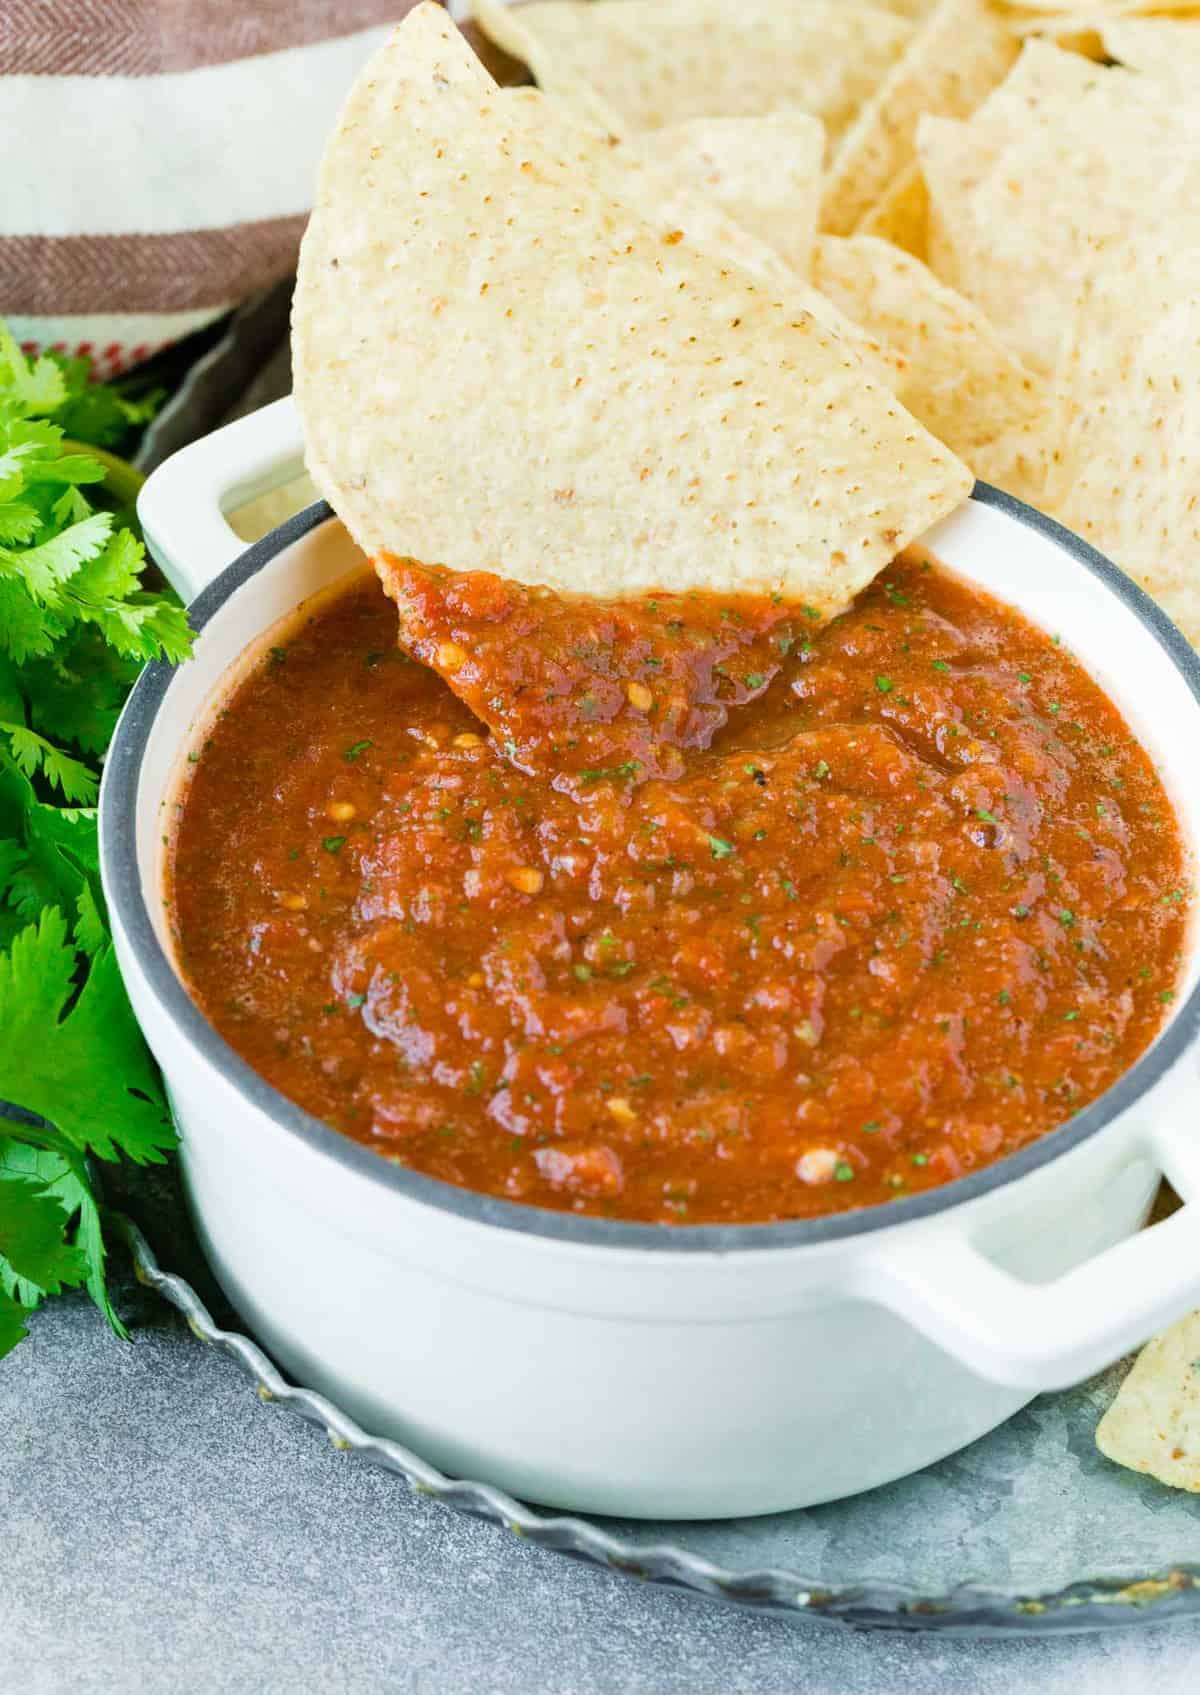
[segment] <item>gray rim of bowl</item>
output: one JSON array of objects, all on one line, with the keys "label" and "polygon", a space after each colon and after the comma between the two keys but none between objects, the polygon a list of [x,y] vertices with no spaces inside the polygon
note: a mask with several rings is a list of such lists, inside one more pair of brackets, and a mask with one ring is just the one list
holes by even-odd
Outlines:
[{"label": "gray rim of bowl", "polygon": [[[1151,1048],[1104,1094],[1060,1126],[1018,1152],[969,1175],[920,1194],[816,1219],[731,1226],[635,1223],[538,1208],[461,1188],[390,1162],[368,1146],[349,1139],[284,1096],[241,1059],[207,1020],[178,977],[155,931],[142,886],[137,853],[137,803],[142,764],[153,728],[178,667],[152,662],[135,685],[121,718],[106,765],[99,807],[102,867],[109,896],[137,961],[164,1012],[208,1062],[218,1069],[247,1101],[320,1153],[411,1199],[487,1225],[587,1246],[683,1253],[705,1253],[792,1248],[854,1237],[926,1218],[1015,1182],[1065,1155],[1115,1120],[1170,1070],[1200,1033],[1200,983],[1195,987]],[[1152,635],[1200,705],[1200,657],[1155,602],[1108,559],[1058,523],[990,485],[977,482],[972,497],[1052,541],[1114,593]],[[237,590],[294,543],[335,517],[323,500],[308,507],[241,553],[192,603],[189,609],[193,630],[199,633]]]}]

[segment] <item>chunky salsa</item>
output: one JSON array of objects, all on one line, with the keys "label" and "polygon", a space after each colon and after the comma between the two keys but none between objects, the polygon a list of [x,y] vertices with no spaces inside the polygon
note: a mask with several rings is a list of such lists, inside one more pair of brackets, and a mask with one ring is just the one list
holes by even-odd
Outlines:
[{"label": "chunky salsa", "polygon": [[1184,855],[1173,812],[1149,760],[1114,707],[1058,640],[923,558],[906,555],[824,629],[795,606],[684,595],[610,607],[386,559],[380,568],[403,622],[373,576],[356,581],[275,637],[191,751],[169,855],[169,895],[178,963],[199,1004],[232,1047],[288,1097],[392,1160],[450,1182],[535,1205],[662,1223],[794,1220],[884,1201],[951,1180],[1028,1144],[1108,1088],[1156,1036],[1177,987],[1188,901]]}]

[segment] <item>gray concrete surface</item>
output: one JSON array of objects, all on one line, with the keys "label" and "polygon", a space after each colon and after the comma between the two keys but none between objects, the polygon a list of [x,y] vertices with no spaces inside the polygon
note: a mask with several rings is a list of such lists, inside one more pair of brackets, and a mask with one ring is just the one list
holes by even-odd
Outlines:
[{"label": "gray concrete surface", "polygon": [[318,1432],[259,1400],[231,1362],[195,1344],[175,1318],[148,1295],[137,1296],[135,1344],[117,1344],[82,1300],[59,1301],[36,1318],[32,1337],[0,1366],[0,1532],[5,1583],[0,1686],[5,1695],[270,1695],[280,1692],[429,1695],[872,1695],[888,1692],[987,1695],[1192,1695],[1200,1685],[1200,1628],[1170,1627],[1100,1638],[979,1643],[823,1632],[649,1588],[563,1559],[414,1496],[397,1480],[331,1450]]}]

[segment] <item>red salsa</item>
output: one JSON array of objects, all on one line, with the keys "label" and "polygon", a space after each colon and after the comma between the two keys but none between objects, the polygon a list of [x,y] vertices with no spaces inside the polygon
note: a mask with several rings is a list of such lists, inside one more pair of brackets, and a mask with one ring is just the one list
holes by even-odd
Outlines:
[{"label": "red salsa", "polygon": [[1166,1019],[1182,964],[1188,877],[1176,818],[1147,756],[1104,694],[1062,646],[1023,617],[918,556],[899,559],[844,615],[822,629],[800,607],[708,596],[664,596],[614,607],[389,560],[275,636],[193,749],[170,848],[168,897],[181,972],[203,1010],[237,1052],[292,1100],[384,1156],[449,1182],[544,1207],[662,1223],[806,1218],[890,1200],[988,1165],[1057,1125],[1117,1081]]}]

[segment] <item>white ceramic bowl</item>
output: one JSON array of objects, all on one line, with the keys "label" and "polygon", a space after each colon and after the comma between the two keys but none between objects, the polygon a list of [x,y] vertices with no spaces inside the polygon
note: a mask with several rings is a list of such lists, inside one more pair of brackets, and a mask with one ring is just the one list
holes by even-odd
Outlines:
[{"label": "white ceramic bowl", "polygon": [[[944,1188],[879,1207],[809,1222],[732,1228],[626,1224],[543,1211],[459,1190],[386,1162],[288,1103],[230,1050],[185,993],[167,955],[161,893],[162,817],[181,750],[244,647],[310,595],[362,564],[329,510],[315,505],[243,552],[222,514],[298,472],[300,443],[293,411],[285,401],[180,453],[149,480],[140,505],[148,539],[168,575],[195,600],[196,657],[177,669],[152,665],[136,687],[117,732],[101,792],[102,867],[119,955],[136,1012],[165,1074],[183,1138],[183,1169],[205,1247],[228,1294],[271,1351],[300,1381],[328,1392],[371,1430],[396,1436],[449,1472],[486,1480],[537,1501],[603,1513],[687,1517],[764,1513],[848,1495],[922,1467],[984,1433],[1039,1390],[1067,1385],[1103,1366],[1200,1300],[1200,1143],[1194,1113],[1200,962],[1194,940],[1175,1014],[1154,1047],[1107,1095],[1023,1152]],[[1064,638],[1122,708],[1158,761],[1190,844],[1200,843],[1200,665],[1179,634],[1136,587],[1077,539],[1010,499],[985,487],[926,539],[937,557]],[[1188,1203],[1167,1221],[1138,1234],[1163,1171]]]}]

